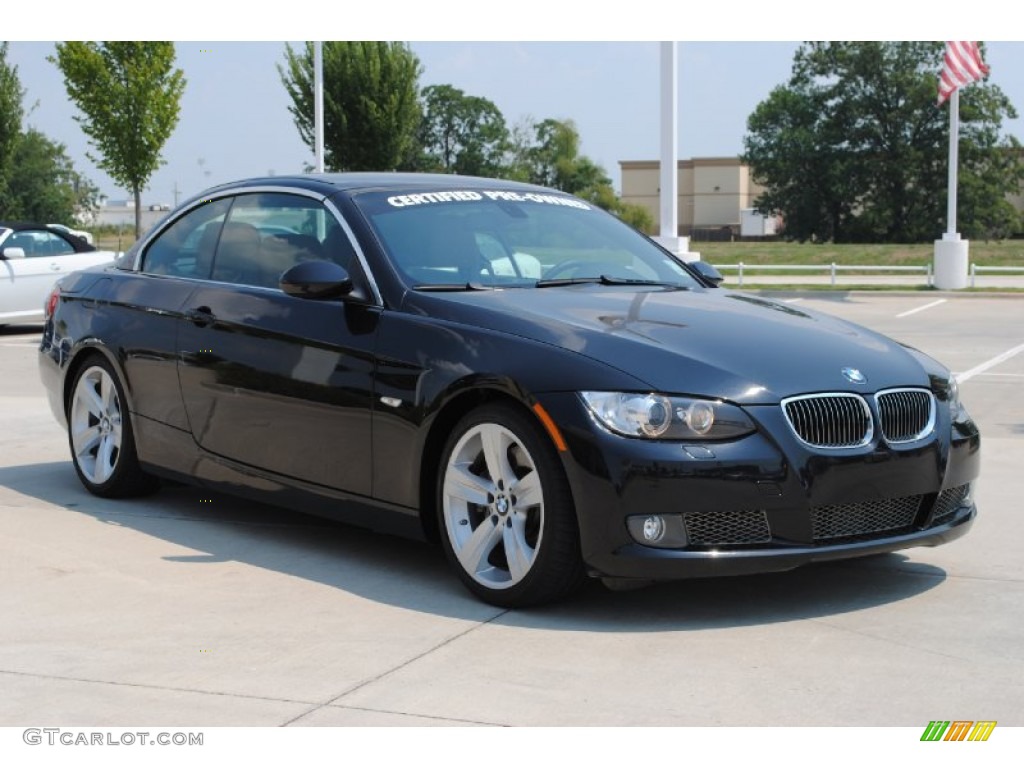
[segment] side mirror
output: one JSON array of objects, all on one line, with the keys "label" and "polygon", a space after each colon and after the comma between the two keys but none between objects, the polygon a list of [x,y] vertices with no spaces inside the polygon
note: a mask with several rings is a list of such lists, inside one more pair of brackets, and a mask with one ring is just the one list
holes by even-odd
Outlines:
[{"label": "side mirror", "polygon": [[311,299],[329,299],[341,297],[352,292],[353,283],[347,271],[335,262],[317,260],[304,262],[294,265],[283,273],[279,281],[280,289],[290,296]]},{"label": "side mirror", "polygon": [[724,277],[714,266],[707,262],[701,261],[695,261],[691,266],[706,280],[707,280],[717,287],[724,281]]},{"label": "side mirror", "polygon": [[0,250],[0,258],[7,259],[20,259],[25,258],[25,252],[23,248],[11,246]]}]

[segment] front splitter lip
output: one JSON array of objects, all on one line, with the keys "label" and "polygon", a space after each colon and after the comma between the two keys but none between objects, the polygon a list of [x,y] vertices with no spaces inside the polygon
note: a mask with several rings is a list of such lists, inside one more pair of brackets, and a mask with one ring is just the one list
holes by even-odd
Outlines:
[{"label": "front splitter lip", "polygon": [[621,547],[611,554],[588,563],[594,576],[613,578],[652,580],[671,580],[756,574],[791,570],[806,564],[888,553],[913,547],[932,547],[952,541],[966,534],[973,524],[977,513],[976,505],[959,509],[950,522],[907,534],[839,544],[811,546],[792,546],[772,548],[691,551],[660,549],[633,544]]}]

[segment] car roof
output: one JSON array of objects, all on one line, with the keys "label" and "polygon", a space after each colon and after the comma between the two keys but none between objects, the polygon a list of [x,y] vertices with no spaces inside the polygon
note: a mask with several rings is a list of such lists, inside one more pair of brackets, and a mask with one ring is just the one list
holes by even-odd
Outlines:
[{"label": "car roof", "polygon": [[0,230],[15,232],[30,230],[46,231],[70,244],[76,253],[97,251],[96,247],[90,244],[83,238],[69,230],[53,227],[47,224],[20,221],[22,222],[0,222]]},{"label": "car roof", "polygon": [[320,191],[327,197],[338,191],[365,191],[381,189],[442,187],[470,189],[490,189],[500,184],[503,188],[530,191],[552,192],[547,188],[522,182],[500,179],[451,174],[392,172],[352,172],[260,177],[241,180],[216,186],[201,194],[208,194],[234,188],[275,186],[282,187],[292,187]]}]

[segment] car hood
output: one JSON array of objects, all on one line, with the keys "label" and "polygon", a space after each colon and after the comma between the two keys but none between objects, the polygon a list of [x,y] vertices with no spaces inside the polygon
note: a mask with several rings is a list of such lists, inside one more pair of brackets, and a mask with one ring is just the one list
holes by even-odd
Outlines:
[{"label": "car hood", "polygon": [[[930,386],[929,373],[941,373],[940,367],[927,357],[873,331],[833,317],[751,295],[719,289],[672,290],[583,284],[535,289],[515,289],[442,293],[410,292],[405,303],[406,310],[560,346],[612,366],[662,392],[720,397],[745,404],[776,403],[783,397],[811,392],[834,391],[870,393],[893,386]],[[844,376],[843,369],[858,370],[867,380],[859,384]]]}]

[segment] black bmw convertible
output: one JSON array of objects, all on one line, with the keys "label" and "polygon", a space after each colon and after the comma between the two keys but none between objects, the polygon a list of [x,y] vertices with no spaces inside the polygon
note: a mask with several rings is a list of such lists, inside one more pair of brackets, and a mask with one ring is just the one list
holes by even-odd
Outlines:
[{"label": "black bmw convertible", "polygon": [[980,439],[949,371],[927,355],[848,322],[723,288],[710,265],[685,263],[592,204],[553,190],[499,180],[434,175],[344,174],[254,179],[214,188],[182,204],[113,265],[76,272],[61,280],[48,299],[39,365],[54,414],[66,426],[75,471],[89,492],[108,498],[150,493],[166,477],[376,529],[438,541],[464,585],[489,603],[519,607],[566,597],[590,575],[617,586],[656,580],[778,571],[808,563],[940,544],[965,534],[977,515],[971,489],[980,469]]}]

